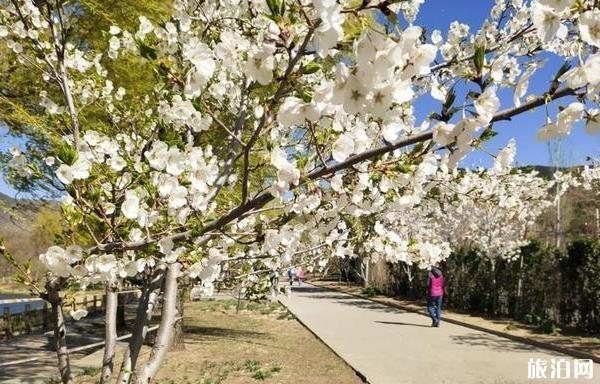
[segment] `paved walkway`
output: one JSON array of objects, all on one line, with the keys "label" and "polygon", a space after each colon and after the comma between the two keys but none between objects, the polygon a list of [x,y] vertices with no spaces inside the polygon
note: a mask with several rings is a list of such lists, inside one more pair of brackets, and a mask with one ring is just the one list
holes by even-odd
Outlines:
[{"label": "paved walkway", "polygon": [[[432,328],[430,319],[419,314],[405,311],[339,292],[306,284],[302,287],[295,287],[290,298],[281,297],[282,303],[333,350],[372,384],[429,383],[492,383],[497,384],[530,383],[598,383],[600,376],[600,364],[593,364],[594,379],[550,379],[552,358],[565,358],[573,366],[574,358],[454,324],[442,323],[441,328]],[[547,360],[547,379],[527,380],[529,358]],[[574,373],[571,366],[571,378]]]}]

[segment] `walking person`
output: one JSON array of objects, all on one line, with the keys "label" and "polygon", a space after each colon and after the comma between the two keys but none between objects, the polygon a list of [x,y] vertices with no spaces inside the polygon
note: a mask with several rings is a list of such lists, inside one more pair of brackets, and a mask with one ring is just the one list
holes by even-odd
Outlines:
[{"label": "walking person", "polygon": [[297,275],[298,285],[301,286],[303,280],[305,275],[303,270],[302,267],[299,267],[297,271]]},{"label": "walking person", "polygon": [[288,271],[289,285],[292,286],[294,281],[296,277],[296,269],[292,267],[293,268],[289,268]]},{"label": "walking person", "polygon": [[279,275],[277,271],[273,270],[270,275],[271,291],[271,296],[276,297],[279,291]]},{"label": "walking person", "polygon": [[427,286],[428,291],[427,294],[427,309],[429,314],[432,319],[432,327],[439,327],[441,316],[441,310],[444,291],[444,277],[440,268],[440,263],[436,262],[432,267],[428,275]]}]

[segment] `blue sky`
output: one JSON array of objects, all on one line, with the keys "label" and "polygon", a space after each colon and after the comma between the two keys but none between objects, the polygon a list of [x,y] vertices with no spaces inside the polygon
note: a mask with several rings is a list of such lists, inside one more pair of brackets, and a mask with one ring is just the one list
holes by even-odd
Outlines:
[{"label": "blue sky", "polygon": [[[12,137],[8,135],[8,130],[0,124],[0,151],[5,152],[13,146],[24,147],[19,144],[23,143],[23,140],[19,140],[18,138]],[[8,195],[12,197],[15,197],[17,191],[16,191],[7,184],[3,176],[0,179],[0,192]],[[26,197],[25,195],[21,197]]]},{"label": "blue sky", "polygon": [[[495,128],[499,134],[484,146],[488,152],[495,153],[504,146],[511,138],[515,138],[517,142],[516,164],[521,165],[551,165],[548,143],[538,142],[535,137],[536,132],[545,120],[544,108],[538,108],[537,110],[528,112],[515,118],[511,121],[496,124]],[[426,0],[421,9],[415,24],[425,27],[429,33],[435,29],[440,29],[445,38],[451,21],[457,20],[470,25],[472,31],[479,29],[489,12],[494,2],[493,0]],[[562,154],[561,166],[584,164],[587,156],[600,157],[600,136],[590,136],[583,130],[583,124],[579,123],[574,126],[571,135],[553,146],[560,145]],[[548,87],[548,83],[562,63],[561,58],[549,56],[547,65],[538,71],[530,83],[529,93],[541,93]],[[419,124],[430,112],[439,110],[439,103],[425,95],[415,103],[415,111]],[[490,166],[492,160],[489,155],[481,151],[475,151],[462,162],[461,166]],[[18,142],[13,138],[7,137],[5,129],[0,128],[0,149],[4,150]],[[506,90],[499,93],[503,109],[512,106],[512,93]],[[0,178],[0,192],[13,196],[16,192],[7,185],[3,178]],[[551,116],[555,114],[557,105],[565,105],[572,100],[563,99],[560,104],[555,104],[550,108]]]}]

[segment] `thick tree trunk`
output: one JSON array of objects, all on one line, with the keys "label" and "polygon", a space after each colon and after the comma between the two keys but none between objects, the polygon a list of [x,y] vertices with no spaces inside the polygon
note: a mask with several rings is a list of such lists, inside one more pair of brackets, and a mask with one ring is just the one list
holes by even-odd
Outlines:
[{"label": "thick tree trunk", "polygon": [[496,314],[497,310],[498,298],[497,286],[496,267],[496,261],[492,259],[491,264],[491,314]]},{"label": "thick tree trunk", "polygon": [[54,292],[51,299],[52,315],[52,319],[54,327],[54,347],[57,355],[58,365],[62,383],[65,384],[72,384],[74,381],[70,366],[69,355],[66,340],[66,330],[63,309],[61,300],[58,297],[58,292]]},{"label": "thick tree trunk", "polygon": [[116,320],[116,325],[117,329],[122,329],[127,328],[126,315],[126,311],[127,296],[124,294],[119,294],[117,299]]},{"label": "thick tree trunk", "polygon": [[[136,366],[140,351],[148,332],[148,325],[152,317],[153,311],[160,293],[160,288],[154,287],[155,282],[148,282],[143,285],[137,309],[136,318],[132,331],[132,336],[129,342],[128,349],[125,351],[118,379],[118,383],[123,384],[129,383],[135,366]],[[157,283],[160,287],[164,273],[161,271],[155,279]]]},{"label": "thick tree trunk", "polygon": [[368,261],[363,261],[361,264],[361,275],[363,282],[362,281],[363,288],[368,288],[369,286],[369,266],[370,262]]},{"label": "thick tree trunk", "polygon": [[177,305],[178,319],[176,320],[172,344],[171,346],[171,350],[180,351],[185,350],[185,341],[184,334],[185,336],[184,321],[184,306],[187,290],[187,288],[183,287],[179,290],[178,295]]},{"label": "thick tree trunk", "polygon": [[523,292],[522,294],[523,288],[523,273],[524,261],[524,257],[521,253],[520,258],[518,276],[517,289],[515,301],[514,316],[518,320],[521,316],[522,300]]},{"label": "thick tree trunk", "polygon": [[116,324],[118,297],[118,293],[116,288],[107,285],[106,292],[105,326],[105,347],[103,361],[101,380],[101,384],[110,383],[113,374],[115,350],[116,350],[117,334],[117,328]]},{"label": "thick tree trunk", "polygon": [[154,345],[147,363],[140,367],[136,367],[134,372],[135,382],[139,384],[147,384],[156,373],[160,367],[164,360],[171,344],[174,331],[174,327],[178,317],[177,306],[178,278],[180,274],[181,264],[175,263],[168,266],[165,281],[164,296],[161,314],[161,320]]}]

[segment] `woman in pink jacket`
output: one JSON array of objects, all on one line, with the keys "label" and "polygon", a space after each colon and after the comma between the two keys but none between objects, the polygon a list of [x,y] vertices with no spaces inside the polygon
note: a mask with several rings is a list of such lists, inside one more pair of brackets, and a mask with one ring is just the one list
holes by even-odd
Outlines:
[{"label": "woman in pink jacket", "polygon": [[300,287],[305,276],[304,269],[303,271],[302,267],[298,267],[297,274],[298,284]]},{"label": "woman in pink jacket", "polygon": [[440,268],[439,262],[436,262],[429,273],[427,284],[428,288],[427,301],[427,309],[429,314],[432,319],[432,327],[439,327],[441,316],[442,301],[444,293],[444,277]]}]

